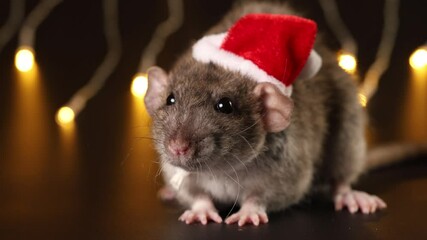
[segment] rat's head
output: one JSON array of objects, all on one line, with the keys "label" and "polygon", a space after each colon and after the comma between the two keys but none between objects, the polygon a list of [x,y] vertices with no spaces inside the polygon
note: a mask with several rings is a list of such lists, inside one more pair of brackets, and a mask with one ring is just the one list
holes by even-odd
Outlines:
[{"label": "rat's head", "polygon": [[293,105],[291,100],[283,95],[274,85],[267,83],[258,83],[237,73],[226,70],[213,64],[204,64],[188,58],[178,63],[169,75],[156,66],[148,70],[148,88],[145,98],[145,105],[153,120],[152,125],[153,136],[158,151],[162,160],[190,171],[202,171],[223,170],[232,168],[240,168],[256,157],[263,149],[266,133],[282,131],[288,126]]}]

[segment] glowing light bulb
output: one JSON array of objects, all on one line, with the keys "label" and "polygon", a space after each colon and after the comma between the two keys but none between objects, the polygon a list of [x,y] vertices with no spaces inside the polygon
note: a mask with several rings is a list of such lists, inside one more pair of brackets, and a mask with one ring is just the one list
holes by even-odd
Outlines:
[{"label": "glowing light bulb", "polygon": [[409,62],[412,68],[415,69],[420,69],[427,68],[427,47],[423,47],[416,50],[410,57]]},{"label": "glowing light bulb", "polygon": [[29,47],[22,47],[20,48],[19,48],[15,56],[15,65],[17,69],[21,72],[27,72],[31,70],[33,68],[35,60],[34,56],[33,49]]},{"label": "glowing light bulb", "polygon": [[351,54],[345,53],[341,53],[343,54],[339,54],[338,59],[338,63],[340,67],[349,73],[354,73],[356,72],[357,62],[355,57]]},{"label": "glowing light bulb", "polygon": [[57,123],[61,125],[70,123],[74,120],[75,116],[74,110],[69,107],[65,106],[63,107],[62,107],[58,110],[56,118],[57,122]]},{"label": "glowing light bulb", "polygon": [[359,101],[362,106],[365,107],[367,106],[367,98],[364,94],[360,93],[359,94]]},{"label": "glowing light bulb", "polygon": [[136,97],[144,97],[148,87],[148,82],[147,75],[145,74],[138,74],[133,80],[132,84],[131,89],[132,94]]}]

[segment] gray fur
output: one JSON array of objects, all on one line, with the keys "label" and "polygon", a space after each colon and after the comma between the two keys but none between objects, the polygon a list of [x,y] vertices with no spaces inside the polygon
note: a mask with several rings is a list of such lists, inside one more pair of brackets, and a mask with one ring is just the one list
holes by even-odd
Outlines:
[{"label": "gray fur", "polygon": [[[266,133],[261,120],[263,112],[262,105],[252,92],[256,85],[254,81],[237,73],[231,72],[213,64],[204,64],[196,62],[189,53],[183,54],[169,74],[170,87],[158,97],[165,100],[171,92],[175,95],[177,102],[170,106],[162,105],[152,114],[153,122],[153,134],[160,157],[167,184],[174,174],[178,166],[190,172],[177,193],[177,197],[183,204],[190,205],[197,195],[207,194],[216,201],[232,204],[236,200],[240,203],[249,198],[255,198],[270,211],[283,209],[302,200],[315,187],[325,185],[333,188],[340,184],[350,184],[356,180],[363,169],[365,150],[363,111],[358,101],[357,90],[353,80],[337,66],[334,55],[317,42],[316,49],[323,58],[323,66],[315,78],[306,80],[297,80],[294,84],[292,97],[294,108],[290,126],[284,131],[277,133]],[[238,18],[248,13],[265,12],[292,14],[293,12],[285,5],[262,3],[241,5],[227,15],[221,23],[211,29],[209,33],[225,32]],[[177,135],[187,139],[195,146],[195,155],[190,159],[182,159],[177,162],[170,159],[167,153],[167,141]],[[214,105],[218,99],[225,96],[231,98],[237,106],[237,112],[230,114],[222,114],[214,111]]]}]

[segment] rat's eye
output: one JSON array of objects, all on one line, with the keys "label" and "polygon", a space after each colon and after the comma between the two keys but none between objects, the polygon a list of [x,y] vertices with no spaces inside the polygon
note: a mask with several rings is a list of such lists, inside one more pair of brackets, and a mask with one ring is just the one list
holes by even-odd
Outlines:
[{"label": "rat's eye", "polygon": [[171,105],[175,104],[176,100],[173,94],[171,93],[167,98],[166,103],[167,105]]},{"label": "rat's eye", "polygon": [[215,110],[222,113],[229,114],[233,112],[234,110],[232,101],[228,98],[227,97],[220,99],[215,105]]}]

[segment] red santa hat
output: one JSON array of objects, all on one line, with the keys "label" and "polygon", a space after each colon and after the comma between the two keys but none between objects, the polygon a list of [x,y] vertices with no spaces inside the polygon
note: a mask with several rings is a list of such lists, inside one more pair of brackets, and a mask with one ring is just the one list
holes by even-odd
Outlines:
[{"label": "red santa hat", "polygon": [[230,29],[227,33],[216,34],[203,37],[193,47],[192,55],[198,61],[205,63],[211,62],[219,65],[230,71],[235,71],[248,76],[258,82],[270,82],[276,85],[285,95],[290,96],[292,91],[292,84],[297,78],[301,79],[313,77],[320,69],[322,62],[320,57],[313,49],[317,28],[316,23],[307,19],[295,16],[271,14],[249,14],[238,20]]}]

